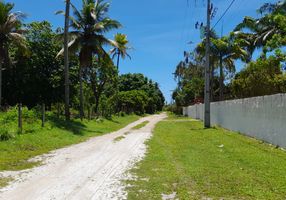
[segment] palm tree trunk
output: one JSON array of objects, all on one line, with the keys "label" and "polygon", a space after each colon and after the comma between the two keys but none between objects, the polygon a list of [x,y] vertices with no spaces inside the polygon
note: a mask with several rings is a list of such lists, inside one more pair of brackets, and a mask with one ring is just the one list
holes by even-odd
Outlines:
[{"label": "palm tree trunk", "polygon": [[[116,113],[118,109],[118,116],[119,114],[118,101],[119,101],[118,98],[119,89],[118,84],[116,90],[115,96],[116,94],[116,100],[115,98],[116,104],[116,111],[115,111]],[[119,71],[119,67],[120,57],[120,53],[118,53],[117,62],[117,71]],[[118,75],[119,77],[119,74]]]},{"label": "palm tree trunk", "polygon": [[65,117],[67,121],[70,120],[70,115],[69,98],[70,94],[69,83],[69,64],[68,45],[68,38],[69,20],[70,2],[70,0],[66,0],[66,6],[65,21],[64,40],[64,65],[65,83]]},{"label": "palm tree trunk", "polygon": [[222,59],[222,55],[220,55],[220,101],[223,101],[224,99],[224,77],[223,66]]},{"label": "palm tree trunk", "polygon": [[83,97],[83,69],[80,65],[79,75],[80,83],[80,116],[81,120],[83,119],[84,115],[83,100],[84,102]]},{"label": "palm tree trunk", "polygon": [[117,62],[117,71],[119,68],[120,57],[120,53],[118,53]]}]

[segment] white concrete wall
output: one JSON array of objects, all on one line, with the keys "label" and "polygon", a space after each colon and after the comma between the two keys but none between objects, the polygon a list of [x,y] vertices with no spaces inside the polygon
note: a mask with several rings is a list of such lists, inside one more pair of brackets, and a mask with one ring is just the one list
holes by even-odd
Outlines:
[{"label": "white concrete wall", "polygon": [[[217,102],[211,104],[211,121],[212,125],[219,125],[225,128],[230,130],[237,131],[250,136],[282,147],[286,147],[286,94],[278,94],[276,95],[266,96],[243,99],[227,101]],[[185,115],[193,118],[203,120],[204,118],[204,104],[200,104],[184,108]]]}]

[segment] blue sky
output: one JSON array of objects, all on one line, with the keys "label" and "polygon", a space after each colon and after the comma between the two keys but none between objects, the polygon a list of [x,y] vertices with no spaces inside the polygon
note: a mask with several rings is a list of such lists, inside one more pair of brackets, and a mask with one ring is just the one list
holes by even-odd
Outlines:
[{"label": "blue sky", "polygon": [[[173,73],[178,62],[182,59],[184,50],[191,50],[200,40],[200,32],[196,30],[194,25],[197,21],[204,22],[206,13],[206,0],[145,0],[141,1],[137,0],[110,0],[111,6],[110,17],[118,20],[123,24],[123,28],[114,32],[107,34],[111,39],[116,32],[124,33],[128,35],[131,45],[135,49],[130,52],[132,59],[121,62],[120,73],[142,73],[158,83],[165,96],[167,101],[171,101],[171,96],[172,90],[177,86],[173,78]],[[64,9],[64,0],[6,0],[6,2],[12,2],[16,5],[15,10],[25,12],[28,16],[25,22],[47,20],[51,22],[55,28],[63,26],[63,17],[54,15],[55,11]],[[236,0],[227,14],[220,23],[216,26],[216,30],[220,33],[223,25],[224,35],[229,32],[246,16],[258,17],[256,11],[263,3],[270,2],[277,2],[274,0]],[[211,0],[218,9],[216,16],[212,21],[213,25],[232,1],[230,0]],[[82,1],[80,0],[71,0],[75,5],[80,6]],[[238,62],[237,70],[241,69],[243,66]],[[191,41],[195,43],[191,45],[187,43]]]}]

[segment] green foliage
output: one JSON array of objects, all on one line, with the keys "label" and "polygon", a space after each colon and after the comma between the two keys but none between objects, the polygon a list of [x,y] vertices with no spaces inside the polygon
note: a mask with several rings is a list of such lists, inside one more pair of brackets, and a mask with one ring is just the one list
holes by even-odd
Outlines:
[{"label": "green foliage", "polygon": [[257,61],[249,63],[246,68],[239,72],[231,83],[231,88],[234,96],[241,98],[258,96],[269,95],[279,93],[286,92],[286,76],[281,70],[281,66],[280,61],[285,58],[274,57],[276,56],[271,56],[267,59],[258,59]]},{"label": "green foliage", "polygon": [[95,113],[99,113],[99,107],[102,109],[104,104],[107,106],[105,110],[100,110],[103,114],[103,117],[108,112],[110,116],[110,106],[107,105],[109,103],[106,98],[110,97],[116,93],[116,85],[118,77],[118,74],[116,69],[113,63],[107,55],[104,55],[98,62],[94,62],[93,66],[87,68],[85,74],[87,78],[86,81],[91,90],[93,94],[94,106]]},{"label": "green foliage", "polygon": [[[18,125],[18,107],[14,107],[5,112],[1,112],[0,115],[0,121],[1,127],[0,136],[1,140],[7,140],[12,138],[18,134],[19,134]],[[23,129],[22,133],[25,134],[29,133],[33,133],[40,130],[41,128],[41,113],[39,109],[35,109],[37,108],[29,110],[27,107],[23,107],[22,110],[22,117]],[[47,115],[51,115],[48,112]]]},{"label": "green foliage", "polygon": [[149,122],[150,121],[145,121],[141,123],[136,126],[135,126],[131,129],[135,130],[138,130],[146,126]]},{"label": "green foliage", "polygon": [[[29,54],[25,55],[13,47],[10,48],[12,60],[14,61],[13,67],[7,68],[3,73],[3,80],[4,100],[9,105],[15,105],[20,102],[29,107],[33,107],[44,102],[49,106],[54,103],[62,101],[64,88],[63,71],[63,61],[60,59],[56,59],[57,52],[61,49],[61,44],[56,39],[56,33],[49,22],[45,21],[41,22],[34,22],[24,25],[27,31],[25,33],[27,45],[29,49]],[[74,67],[71,67],[71,82],[74,83],[78,80],[75,71],[74,66],[76,66],[76,61],[71,57],[71,63]],[[74,84],[71,84],[71,94],[74,95]]]},{"label": "green foliage", "polygon": [[202,66],[198,62],[194,61],[189,62],[188,64],[182,63],[178,65],[176,70],[175,77],[176,78],[178,82],[178,86],[177,87],[174,91],[172,95],[172,97],[175,101],[178,107],[185,106],[189,105],[193,103],[198,99],[199,99],[203,98],[204,94],[204,70]]},{"label": "green foliage", "polygon": [[118,33],[114,36],[114,41],[112,41],[112,46],[114,46],[114,47],[110,52],[112,56],[112,59],[116,58],[117,55],[117,68],[119,68],[119,62],[120,56],[123,59],[125,59],[126,56],[130,58],[131,58],[129,54],[126,52],[131,48],[128,45],[129,42],[127,38],[127,35]]},{"label": "green foliage", "polygon": [[128,114],[135,113],[141,115],[145,113],[147,105],[148,97],[146,92],[138,90],[130,90],[132,91],[127,91],[119,92],[117,99],[117,107],[121,109],[120,110]]},{"label": "green foliage", "polygon": [[113,141],[115,142],[118,142],[126,138],[124,137],[126,136],[119,136],[115,138],[114,139]]},{"label": "green foliage", "polygon": [[[136,120],[140,117],[133,115],[122,117],[113,116],[111,120],[102,119],[98,120],[86,120],[82,121],[78,120],[72,120],[68,122],[61,118],[57,118],[54,114],[48,114],[48,120],[45,127],[37,129],[35,132],[27,134],[16,134],[12,139],[5,141],[0,141],[0,170],[18,170],[30,168],[40,163],[36,163],[27,161],[32,157],[46,153],[53,150],[84,141],[91,137],[98,136],[118,130],[123,127]],[[0,184],[2,179],[0,176]],[[2,128],[2,122],[1,124],[1,130]],[[34,122],[33,125],[37,125]]]},{"label": "green foliage", "polygon": [[147,96],[147,100],[143,103],[145,104],[144,109],[147,113],[152,114],[158,111],[162,111],[165,101],[165,99],[159,87],[158,83],[156,83],[151,80],[150,80],[142,74],[134,74],[128,73],[130,74],[121,75],[119,78],[119,90],[120,92],[133,91],[132,93],[136,95],[134,91],[137,90],[140,91],[144,91],[145,95]]},{"label": "green foliage", "polygon": [[[138,76],[142,83],[132,88],[122,89],[122,85],[124,85],[126,80],[121,81],[118,85],[118,72],[110,56],[106,51],[105,45],[110,45],[114,47],[113,51],[113,55],[119,55],[123,58],[127,56],[128,45],[127,35],[121,34],[117,34],[114,41],[107,39],[104,35],[109,31],[121,27],[121,25],[117,20],[110,19],[108,15],[110,4],[104,1],[99,1],[91,0],[89,1],[83,1],[82,9],[78,9],[75,5],[71,4],[73,14],[70,18],[70,26],[74,29],[69,34],[70,68],[69,72],[70,76],[70,102],[73,117],[79,117],[75,110],[88,111],[86,117],[91,118],[94,116],[103,116],[109,118],[115,113],[121,112],[116,101],[118,92],[122,91],[139,90],[144,92],[148,99],[140,108],[133,110],[139,113],[145,112],[154,113],[161,110],[164,104],[164,97],[157,84],[143,76]],[[64,95],[64,70],[62,54],[63,54],[62,43],[63,34],[60,28],[55,29],[48,21],[34,22],[27,24],[22,24],[21,19],[25,16],[21,13],[11,13],[14,4],[6,3],[0,1],[0,24],[6,24],[8,14],[15,16],[10,19],[12,24],[8,27],[12,30],[4,30],[4,26],[1,30],[8,34],[0,38],[0,62],[5,58],[5,70],[3,70],[3,101],[4,109],[21,103],[30,109],[35,107],[39,104],[45,103],[47,110],[52,110],[53,105],[58,105],[63,103]],[[33,132],[33,123],[39,123],[33,119],[39,118],[39,116],[25,116],[27,115],[34,114],[24,110],[23,113],[26,123],[25,131],[29,132]],[[56,106],[57,114],[59,115],[63,114],[63,109]],[[7,125],[15,132],[15,125]],[[24,45],[28,48],[28,51],[22,52]],[[65,14],[61,10],[58,14]],[[21,27],[26,31],[20,31]],[[9,111],[5,114],[9,117]],[[128,77],[133,79],[132,74]],[[80,112],[80,116],[85,113]],[[12,62],[7,62],[11,59]],[[17,36],[17,38],[11,36]]]},{"label": "green foliage", "polygon": [[12,181],[12,178],[0,178],[0,189],[1,187],[5,187],[10,183],[8,182]]},{"label": "green foliage", "polygon": [[268,3],[261,6],[258,12],[261,14],[259,18],[254,18],[246,16],[243,21],[244,22],[239,23],[235,29],[236,34],[235,38],[239,39],[239,40],[243,47],[247,49],[251,57],[255,49],[258,49],[262,47],[263,50],[262,55],[264,57],[267,52],[270,52],[278,48],[285,46],[286,42],[285,36],[286,30],[285,22],[286,18],[285,19],[286,7],[286,1],[281,1],[272,4]]},{"label": "green foliage", "polygon": [[1,129],[0,132],[0,141],[5,141],[11,139],[15,137],[14,134],[5,129]]}]

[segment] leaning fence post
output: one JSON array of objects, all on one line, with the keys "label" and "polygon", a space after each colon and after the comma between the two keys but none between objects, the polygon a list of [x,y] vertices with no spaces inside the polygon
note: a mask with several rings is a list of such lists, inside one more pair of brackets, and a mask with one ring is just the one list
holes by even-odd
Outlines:
[{"label": "leaning fence post", "polygon": [[57,103],[57,118],[60,118],[60,103]]},{"label": "leaning fence post", "polygon": [[19,132],[22,133],[22,105],[23,104],[19,103],[18,108],[18,124]]},{"label": "leaning fence post", "polygon": [[46,126],[45,125],[45,105],[43,102],[42,107],[42,127]]}]

